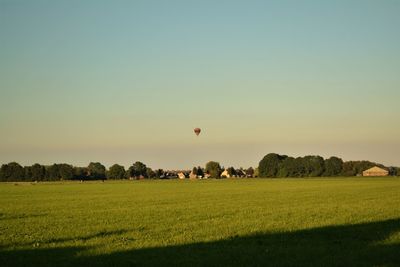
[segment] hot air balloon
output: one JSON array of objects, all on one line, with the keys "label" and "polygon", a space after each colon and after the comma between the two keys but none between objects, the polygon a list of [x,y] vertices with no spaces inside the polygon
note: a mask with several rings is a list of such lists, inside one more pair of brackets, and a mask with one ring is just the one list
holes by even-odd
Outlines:
[{"label": "hot air balloon", "polygon": [[200,134],[201,130],[200,128],[196,128],[195,127],[194,132],[197,136]]}]

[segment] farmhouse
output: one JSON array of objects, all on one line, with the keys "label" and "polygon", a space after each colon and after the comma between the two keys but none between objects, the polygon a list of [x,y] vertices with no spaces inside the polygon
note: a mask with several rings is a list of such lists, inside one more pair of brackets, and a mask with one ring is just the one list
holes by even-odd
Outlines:
[{"label": "farmhouse", "polygon": [[388,176],[389,172],[386,170],[382,168],[376,166],[371,168],[367,170],[366,169],[363,173],[363,176]]}]

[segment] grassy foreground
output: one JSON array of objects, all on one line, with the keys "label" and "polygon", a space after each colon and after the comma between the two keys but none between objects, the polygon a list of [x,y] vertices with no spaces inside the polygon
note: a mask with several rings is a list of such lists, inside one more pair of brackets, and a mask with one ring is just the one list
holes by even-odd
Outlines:
[{"label": "grassy foreground", "polygon": [[400,178],[331,178],[327,179],[256,179],[189,181],[157,181],[64,183],[14,184],[0,184],[0,266],[267,266],[400,266]]}]

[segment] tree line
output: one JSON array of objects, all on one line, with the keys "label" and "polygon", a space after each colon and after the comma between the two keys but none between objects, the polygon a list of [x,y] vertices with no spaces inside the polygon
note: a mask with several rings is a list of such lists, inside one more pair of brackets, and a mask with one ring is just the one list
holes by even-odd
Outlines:
[{"label": "tree line", "polygon": [[400,168],[396,167],[386,167],[381,164],[363,160],[364,161],[348,161],[344,162],[341,158],[333,157],[326,159],[320,156],[307,156],[294,158],[289,156],[276,154],[277,153],[269,153],[259,163],[258,169],[260,177],[321,177],[344,176],[358,176],[362,175],[362,172],[375,166],[380,167],[389,171],[389,175],[394,175],[392,176],[400,175]]},{"label": "tree line", "polygon": [[[363,171],[372,167],[376,166],[387,169],[390,175],[400,175],[400,168],[394,167],[385,167],[384,165],[368,161],[349,161],[345,162],[341,159],[337,157],[332,157],[325,159],[320,156],[291,157],[274,153],[270,153],[263,158],[256,169],[251,167],[247,169],[230,167],[225,168],[215,161],[211,161],[206,164],[205,168],[199,166],[194,168],[190,171],[182,171],[187,178],[214,178],[237,177],[259,177],[263,178],[274,177],[321,177],[344,176],[353,176],[362,175]],[[127,170],[123,165],[115,164],[108,169],[102,164],[98,162],[92,162],[86,167],[78,167],[63,163],[46,166],[38,164],[34,164],[31,166],[22,166],[15,162],[2,165],[0,169],[0,181],[6,182],[15,181],[44,181],[77,180],[85,181],[92,180],[121,179],[155,179],[178,178],[178,171],[166,171],[162,169],[153,170],[140,161],[136,161]]]},{"label": "tree line", "polygon": [[115,164],[113,165],[107,170],[105,166],[98,162],[92,162],[86,167],[78,167],[63,163],[61,164],[55,164],[48,166],[44,166],[39,164],[35,164],[31,166],[22,166],[16,162],[12,162],[7,164],[3,164],[0,169],[0,181],[47,181],[70,180],[83,180],[81,181],[92,180],[119,179],[136,178],[156,178],[160,176],[160,171],[154,171],[143,163],[138,161],[133,164],[126,171],[123,165]]}]

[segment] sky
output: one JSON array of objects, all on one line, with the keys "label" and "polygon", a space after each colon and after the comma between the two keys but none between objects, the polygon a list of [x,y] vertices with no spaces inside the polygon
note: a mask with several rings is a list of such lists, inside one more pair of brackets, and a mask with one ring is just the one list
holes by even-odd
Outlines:
[{"label": "sky", "polygon": [[[325,1],[318,0],[236,1],[213,0],[157,1],[80,1],[74,0],[42,1],[0,0],[0,164],[15,161],[23,165],[66,162],[78,166],[86,166],[89,162],[98,161],[108,166],[117,163],[127,166],[139,160],[153,168],[183,169],[204,164],[212,159],[226,166],[244,167],[257,166],[263,156],[271,152],[293,156],[316,155],[327,157],[335,155],[347,160],[369,160],[400,167],[400,1],[392,0],[371,1],[367,0]],[[203,132],[197,137],[192,131],[199,126]]]}]

